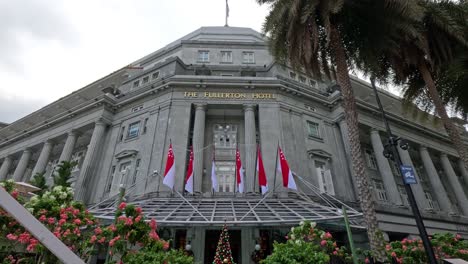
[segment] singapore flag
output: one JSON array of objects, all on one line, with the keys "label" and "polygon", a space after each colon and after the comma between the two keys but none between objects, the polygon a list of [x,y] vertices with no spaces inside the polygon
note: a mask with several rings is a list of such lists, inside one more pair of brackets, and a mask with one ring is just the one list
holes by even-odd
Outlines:
[{"label": "singapore flag", "polygon": [[194,159],[193,150],[193,146],[190,150],[189,164],[188,165],[187,173],[185,185],[185,190],[190,193],[193,194],[193,163]]},{"label": "singapore flag", "polygon": [[278,146],[279,157],[277,170],[282,174],[283,181],[283,185],[284,187],[292,189],[297,190],[296,184],[291,170],[290,169],[287,161],[281,148]]},{"label": "singapore flag", "polygon": [[175,181],[175,160],[172,145],[171,143],[169,147],[168,154],[166,164],[165,172],[164,176],[163,183],[164,184],[170,188],[173,189]]}]

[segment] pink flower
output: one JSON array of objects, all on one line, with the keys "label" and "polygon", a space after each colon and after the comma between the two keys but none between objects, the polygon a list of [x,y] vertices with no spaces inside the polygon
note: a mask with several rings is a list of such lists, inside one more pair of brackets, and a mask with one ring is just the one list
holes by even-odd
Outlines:
[{"label": "pink flower", "polygon": [[74,214],[72,215],[78,215],[79,214],[79,210],[78,209],[74,209],[72,213]]},{"label": "pink flower", "polygon": [[125,225],[129,226],[133,224],[133,220],[131,218],[127,218],[125,224]]},{"label": "pink flower", "polygon": [[333,251],[333,255],[338,255],[338,252],[337,251]]},{"label": "pink flower", "polygon": [[327,241],[326,240],[322,240],[320,243],[321,246],[323,247],[327,245]]},{"label": "pink flower", "polygon": [[66,219],[64,220],[68,219],[68,215],[64,213],[62,213],[61,215],[60,213],[60,218],[62,219]]},{"label": "pink flower", "polygon": [[94,231],[95,234],[98,235],[102,233],[102,229],[99,227],[97,227]]},{"label": "pink flower", "polygon": [[135,223],[136,223],[140,222],[142,217],[141,216],[141,215],[137,216],[135,219]]},{"label": "pink flower", "polygon": [[124,208],[128,205],[124,202],[122,202],[119,206],[118,208],[121,210],[126,209]]},{"label": "pink flower", "polygon": [[117,220],[120,221],[125,222],[127,218],[126,216],[122,215],[120,216],[119,216]]},{"label": "pink flower", "polygon": [[159,239],[159,237],[157,233],[153,230],[151,230],[149,234],[150,238],[156,241],[160,240]]},{"label": "pink flower", "polygon": [[49,218],[48,219],[48,223],[50,224],[54,224],[55,222],[55,218],[51,217]]},{"label": "pink flower", "polygon": [[169,249],[169,243],[165,241],[163,244],[163,250],[165,250],[165,251]]},{"label": "pink flower", "polygon": [[18,191],[16,190],[14,190],[11,194],[12,197],[16,199],[17,199],[18,195]]},{"label": "pink flower", "polygon": [[97,239],[98,238],[94,235],[93,235],[90,240],[90,243],[95,243],[95,242]]},{"label": "pink flower", "polygon": [[58,225],[61,226],[66,223],[66,220],[65,219],[61,219],[58,221]]},{"label": "pink flower", "polygon": [[93,221],[88,219],[87,222],[86,220],[87,225],[93,225],[94,222]]},{"label": "pink flower", "polygon": [[392,252],[391,255],[394,259],[396,256],[397,256],[395,252]]},{"label": "pink flower", "polygon": [[45,215],[41,215],[39,218],[39,221],[43,222],[47,220],[47,219]]},{"label": "pink flower", "polygon": [[142,213],[142,209],[139,207],[138,207],[135,209],[138,214],[141,214]]},{"label": "pink flower", "polygon": [[407,250],[407,246],[403,245],[402,248],[405,252]]},{"label": "pink flower", "polygon": [[332,238],[332,235],[328,232],[326,232],[324,236],[324,238],[328,239]]},{"label": "pink flower", "polygon": [[153,219],[151,219],[150,224],[150,226],[152,230],[156,230],[157,226],[157,224],[155,220]]},{"label": "pink flower", "polygon": [[11,234],[9,234],[6,236],[8,240],[17,240],[18,238],[18,236],[10,233]]},{"label": "pink flower", "polygon": [[114,226],[113,224],[108,227],[112,232],[115,232],[117,230],[115,226],[115,224]]},{"label": "pink flower", "polygon": [[101,239],[100,238],[98,242],[102,244],[103,243],[104,243],[106,239],[107,238],[103,237]]},{"label": "pink flower", "polygon": [[21,234],[20,233],[18,240],[20,243],[25,244],[29,243],[30,239],[31,239],[31,235],[29,233],[25,232]]},{"label": "pink flower", "polygon": [[370,262],[369,258],[365,258],[365,262],[366,264],[369,263],[370,263]]},{"label": "pink flower", "polygon": [[73,222],[77,225],[81,225],[81,220],[79,219],[75,219]]},{"label": "pink flower", "polygon": [[388,251],[392,249],[391,245],[387,244],[386,247],[387,252]]}]

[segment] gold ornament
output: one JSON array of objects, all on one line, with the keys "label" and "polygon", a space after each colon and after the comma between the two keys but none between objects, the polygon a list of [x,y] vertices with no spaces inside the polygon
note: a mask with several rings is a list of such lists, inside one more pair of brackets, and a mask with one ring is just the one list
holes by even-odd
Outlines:
[{"label": "gold ornament", "polygon": [[229,260],[226,258],[222,261],[225,263],[228,263]]}]

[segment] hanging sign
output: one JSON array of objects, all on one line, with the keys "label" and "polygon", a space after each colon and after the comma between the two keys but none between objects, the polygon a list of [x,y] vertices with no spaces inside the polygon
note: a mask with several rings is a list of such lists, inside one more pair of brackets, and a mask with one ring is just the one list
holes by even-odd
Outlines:
[{"label": "hanging sign", "polygon": [[417,184],[417,182],[415,174],[412,166],[405,165],[401,165],[400,168],[402,174],[404,178],[404,182],[407,184]]}]

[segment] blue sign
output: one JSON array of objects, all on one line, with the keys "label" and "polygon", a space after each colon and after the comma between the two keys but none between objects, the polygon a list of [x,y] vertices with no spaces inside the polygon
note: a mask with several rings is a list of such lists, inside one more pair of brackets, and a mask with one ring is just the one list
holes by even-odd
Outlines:
[{"label": "blue sign", "polygon": [[413,167],[406,165],[401,165],[400,168],[402,174],[404,178],[405,183],[408,184],[417,184],[417,182],[416,177],[414,172]]}]

